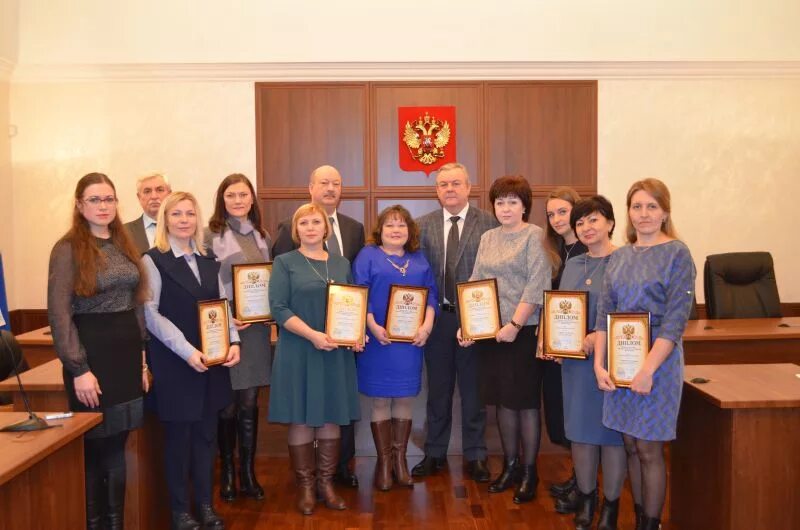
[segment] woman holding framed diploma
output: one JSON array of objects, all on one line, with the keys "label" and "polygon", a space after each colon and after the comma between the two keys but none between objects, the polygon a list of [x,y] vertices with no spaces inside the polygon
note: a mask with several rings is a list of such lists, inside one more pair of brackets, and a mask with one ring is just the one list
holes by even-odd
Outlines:
[{"label": "woman holding framed diploma", "polygon": [[[221,461],[220,482],[220,494],[223,500],[232,501],[237,494],[234,476],[234,452],[238,436],[239,456],[239,482],[242,495],[259,500],[264,499],[264,492],[255,475],[254,462],[257,442],[258,416],[257,402],[260,387],[269,385],[272,361],[269,324],[264,322],[244,323],[234,318],[241,342],[240,363],[230,369],[231,382],[234,392],[233,403],[221,411],[218,430],[218,443]],[[233,303],[238,288],[240,295],[245,287],[262,286],[259,292],[267,304],[267,293],[262,281],[235,285],[232,273],[233,265],[266,263],[270,260],[271,238],[261,225],[261,214],[252,184],[244,174],[231,174],[222,181],[217,190],[214,209],[206,235],[206,245],[213,253],[220,265],[220,279],[224,286],[226,298]]]},{"label": "woman holding framed diploma", "polygon": [[123,524],[126,476],[125,447],[129,431],[141,427],[143,416],[142,390],[148,390],[147,365],[144,361],[144,327],[142,303],[147,297],[146,273],[140,263],[139,254],[118,216],[116,191],[112,181],[103,173],[90,173],[79,179],[75,190],[71,228],[53,247],[50,258],[48,281],[48,316],[55,350],[63,365],[63,377],[70,410],[78,412],[103,412],[103,422],[85,434],[84,451],[86,510],[86,528],[121,529]]},{"label": "woman holding framed diploma", "polygon": [[[316,204],[304,204],[293,214],[291,236],[300,248],[275,257],[269,289],[269,296],[273,317],[281,328],[276,349],[270,397],[269,421],[289,424],[288,435],[289,452],[297,483],[297,509],[306,516],[313,513],[318,491],[328,508],[338,510],[347,509],[344,501],[334,490],[333,483],[340,452],[340,427],[360,418],[355,362],[352,353],[339,346],[325,333],[326,311],[335,311],[337,307],[328,307],[327,291],[330,284],[352,284],[350,264],[346,258],[328,253],[323,244],[333,233],[326,212]],[[314,465],[315,441],[317,448],[317,466]],[[353,349],[360,352],[364,345],[358,344]]]},{"label": "woman holding framed diploma", "polygon": [[[621,434],[604,426],[602,422],[604,395],[597,387],[592,357],[595,345],[596,333],[589,329],[582,347],[590,358],[584,360],[565,358],[562,365],[565,434],[571,443],[571,451],[578,487],[556,500],[556,510],[561,513],[575,512],[576,529],[590,529],[594,518],[599,464],[602,460],[604,500],[598,530],[608,530],[617,528],[619,500],[626,473],[626,456]],[[565,265],[560,286],[561,291],[585,291],[588,297],[586,321],[593,328],[595,324],[603,277],[614,248],[610,240],[615,227],[613,207],[605,197],[598,195],[578,202],[571,211],[570,222],[571,228],[588,251],[572,258]]]},{"label": "woman holding framed diploma", "polygon": [[429,263],[419,248],[419,231],[410,213],[401,205],[394,205],[383,210],[379,215],[372,237],[372,243],[361,250],[353,264],[353,274],[355,283],[369,287],[367,327],[370,340],[357,360],[359,392],[372,398],[371,427],[378,456],[375,477],[376,488],[385,491],[390,489],[394,478],[401,486],[412,486],[413,482],[407,466],[406,453],[411,427],[413,397],[421,390],[422,350],[433,328],[438,297],[435,279]]},{"label": "woman holding framed diploma", "polygon": [[[172,529],[213,528],[222,528],[224,523],[214,510],[212,503],[214,447],[219,411],[231,404],[232,392],[228,369],[239,362],[238,334],[229,315],[228,344],[220,344],[227,334],[217,326],[201,326],[198,302],[216,300],[227,311],[227,302],[218,300],[225,294],[219,276],[219,263],[205,254],[202,242],[201,217],[195,197],[187,192],[174,192],[165,198],[159,210],[154,247],[144,254],[142,261],[147,271],[152,299],[145,303],[146,324],[151,336],[148,351],[153,373],[157,413],[164,427],[164,464],[172,514]],[[204,343],[228,349],[223,363],[208,367],[209,356],[220,352],[202,351]],[[190,478],[200,518],[200,523],[191,515],[188,482]],[[211,321],[225,322],[216,309],[208,311]]]},{"label": "woman holding framed diploma", "polygon": [[[649,178],[634,183],[627,192],[628,225],[626,231],[628,244],[613,253],[606,269],[595,328],[596,334],[594,368],[599,389],[606,391],[603,410],[603,425],[622,433],[628,457],[628,468],[637,516],[637,529],[658,529],[666,491],[666,472],[663,453],[663,442],[674,440],[683,382],[683,359],[682,336],[691,310],[695,281],[695,269],[689,248],[677,238],[671,215],[670,193],[664,183],[656,179]],[[643,363],[632,379],[630,388],[615,388],[606,365],[607,341],[607,316],[612,313],[650,313],[651,346]]]},{"label": "woman holding framed diploma", "polygon": [[[550,288],[552,264],[542,245],[543,229],[528,223],[533,193],[527,180],[520,176],[505,176],[497,179],[492,185],[489,193],[495,215],[501,226],[487,231],[482,235],[471,280],[496,279],[503,325],[494,340],[478,341],[480,373],[479,382],[484,403],[497,406],[497,418],[504,455],[504,466],[501,474],[489,487],[489,493],[502,492],[512,487],[522,471],[522,478],[512,500],[517,504],[534,499],[538,482],[536,463],[539,448],[540,428],[539,414],[543,361],[535,357],[539,316],[544,290]],[[460,328],[456,334],[462,346],[469,346],[473,341],[463,341]],[[520,439],[523,447],[522,467],[519,456]]]}]

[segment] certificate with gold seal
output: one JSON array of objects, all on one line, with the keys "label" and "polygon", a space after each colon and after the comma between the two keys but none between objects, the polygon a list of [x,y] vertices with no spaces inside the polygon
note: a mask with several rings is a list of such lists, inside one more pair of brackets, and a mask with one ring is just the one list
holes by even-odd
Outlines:
[{"label": "certificate with gold seal", "polygon": [[327,284],[326,300],[325,333],[339,346],[353,347],[357,344],[364,344],[365,338],[366,319],[368,303],[368,288],[364,286],[345,284]]},{"label": "certificate with gold seal", "polygon": [[546,290],[544,294],[543,312],[542,319],[543,353],[547,356],[578,359],[586,359],[587,355],[583,350],[583,344],[587,330],[587,291],[568,291]]},{"label": "certificate with gold seal", "polygon": [[494,339],[501,327],[500,307],[496,279],[489,279],[457,283],[458,308],[461,327],[461,332],[463,340],[471,340]]},{"label": "certificate with gold seal", "polygon": [[215,300],[198,301],[198,310],[201,346],[201,351],[205,357],[204,364],[211,366],[225,362],[230,345],[228,314],[228,299],[215,299]]},{"label": "certificate with gold seal", "polygon": [[428,288],[423,287],[398,285],[392,284],[390,287],[385,324],[386,329],[389,340],[400,342],[412,342],[424,320],[427,308]]},{"label": "certificate with gold seal", "polygon": [[233,305],[233,314],[236,319],[245,323],[262,322],[272,320],[268,295],[269,284],[272,268],[272,262],[264,262],[262,263],[236,264],[232,265]]},{"label": "certificate with gold seal", "polygon": [[629,388],[635,375],[641,368],[650,350],[650,313],[644,312],[642,313],[611,313],[607,315],[608,364],[610,378],[617,387]]}]

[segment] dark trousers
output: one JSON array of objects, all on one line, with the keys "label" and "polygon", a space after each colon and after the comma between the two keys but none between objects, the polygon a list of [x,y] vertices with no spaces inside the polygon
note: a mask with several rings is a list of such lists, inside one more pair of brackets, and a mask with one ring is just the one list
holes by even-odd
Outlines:
[{"label": "dark trousers", "polygon": [[354,423],[351,423],[347,425],[340,426],[341,442],[341,446],[339,460],[339,467],[342,468],[346,467],[355,455],[355,432]]},{"label": "dark trousers", "polygon": [[218,413],[208,413],[200,421],[190,422],[177,421],[173,422],[163,422],[165,454],[164,466],[170,499],[171,511],[176,512],[190,512],[189,479],[194,493],[196,504],[212,504],[213,476],[213,465],[215,456]]},{"label": "dark trousers", "polygon": [[563,398],[561,368],[560,364],[553,362],[543,362],[544,370],[542,388],[543,406],[545,417],[546,428],[549,437],[552,442],[559,445],[568,446],[569,442],[566,437],[564,423]]},{"label": "dark trousers", "polygon": [[485,433],[486,419],[485,409],[479,395],[478,380],[478,355],[475,347],[461,348],[456,339],[456,333],[460,325],[456,314],[442,311],[438,317],[426,346],[424,354],[428,380],[426,454],[438,458],[446,456],[451,432],[453,396],[457,381],[461,399],[462,441],[464,455],[467,460],[485,459],[486,455]]}]

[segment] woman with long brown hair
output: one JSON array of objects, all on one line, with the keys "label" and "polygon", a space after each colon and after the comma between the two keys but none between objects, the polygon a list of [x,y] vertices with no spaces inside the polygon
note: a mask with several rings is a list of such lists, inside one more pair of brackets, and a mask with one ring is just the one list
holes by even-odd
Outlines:
[{"label": "woman with long brown hair", "polygon": [[50,258],[48,282],[48,315],[55,349],[63,365],[63,377],[71,410],[79,412],[103,412],[103,422],[86,434],[84,448],[85,455],[87,528],[121,529],[123,525],[126,471],[124,450],[129,430],[141,427],[143,414],[142,390],[148,390],[147,370],[143,348],[145,335],[142,307],[147,291],[147,282],[136,250],[118,215],[116,191],[112,181],[103,173],[90,173],[81,178],[76,186],[71,228],[53,247]]},{"label": "woman with long brown hair", "polygon": [[[257,403],[259,388],[269,384],[272,364],[269,323],[246,324],[234,319],[240,338],[240,363],[229,370],[234,394],[234,402],[220,412],[218,442],[221,461],[220,494],[223,500],[232,501],[237,494],[234,476],[234,453],[238,436],[239,456],[239,483],[242,495],[259,500],[264,499],[264,491],[256,479],[254,461],[257,443],[258,417]],[[210,249],[220,264],[219,276],[229,300],[233,301],[232,266],[236,264],[268,262],[270,258],[271,239],[261,224],[261,213],[251,181],[243,174],[230,174],[220,184],[216,193],[215,206],[205,237],[206,247]]]}]

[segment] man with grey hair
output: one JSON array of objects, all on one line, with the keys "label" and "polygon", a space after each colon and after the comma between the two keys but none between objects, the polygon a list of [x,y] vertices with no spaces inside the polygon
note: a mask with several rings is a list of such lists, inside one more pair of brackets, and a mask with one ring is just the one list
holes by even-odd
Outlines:
[{"label": "man with grey hair", "polygon": [[[326,250],[330,253],[340,255],[352,262],[365,244],[364,228],[362,223],[337,211],[342,191],[342,177],[337,169],[329,165],[324,165],[315,169],[310,175],[309,190],[311,202],[320,206],[327,212],[332,229],[332,233],[326,244]],[[351,470],[350,462],[355,455],[355,439],[354,424],[341,426],[341,444],[340,459],[335,479],[338,484],[355,488],[359,485],[357,477]],[[279,255],[296,249],[298,246],[291,237],[291,218],[281,222],[278,226],[276,239],[271,250],[273,259]]]},{"label": "man with grey hair", "polygon": [[453,397],[457,380],[461,399],[462,433],[463,454],[467,462],[469,475],[477,482],[488,482],[489,473],[486,463],[485,425],[487,416],[478,392],[478,358],[474,346],[464,348],[458,345],[456,333],[460,326],[456,311],[456,283],[470,280],[481,238],[484,232],[499,225],[494,215],[469,205],[470,181],[465,165],[457,163],[442,165],[436,177],[437,197],[442,207],[419,218],[420,246],[435,273],[439,295],[440,312],[424,350],[428,381],[427,416],[427,434],[424,459],[412,469],[412,476],[425,476],[434,473],[445,465],[451,430]]},{"label": "man with grey hair", "polygon": [[171,188],[165,176],[159,173],[150,173],[137,179],[137,197],[144,213],[138,218],[124,225],[140,253],[144,253],[154,245],[157,216],[162,200],[171,193]]}]

